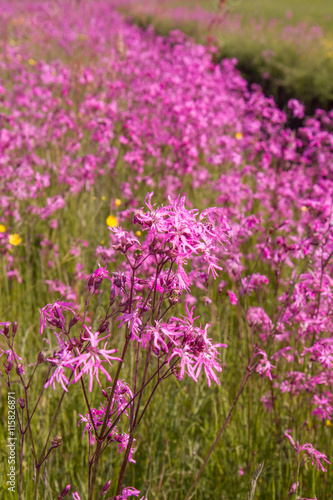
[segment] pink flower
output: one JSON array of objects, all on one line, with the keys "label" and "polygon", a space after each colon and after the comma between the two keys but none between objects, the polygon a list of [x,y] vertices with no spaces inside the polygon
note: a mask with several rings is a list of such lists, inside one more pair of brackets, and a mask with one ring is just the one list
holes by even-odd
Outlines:
[{"label": "pink flower", "polygon": [[238,299],[234,292],[230,290],[228,290],[227,293],[229,295],[230,301],[232,305],[236,305],[238,303]]},{"label": "pink flower", "polygon": [[[99,339],[100,332],[93,333],[88,329],[86,325],[83,325],[86,331],[85,340],[89,340],[90,344],[87,348],[87,352],[83,352],[71,360],[71,363],[74,367],[76,374],[72,383],[76,383],[85,373],[89,373],[89,391],[92,391],[93,382],[95,377],[101,387],[98,374],[99,370],[106,376],[109,381],[112,381],[111,377],[102,365],[101,363],[106,360],[111,366],[111,360],[121,361],[121,359],[110,355],[118,351],[116,349],[106,350],[107,341],[103,348],[99,348],[98,345],[100,341],[108,337],[110,335]],[[100,359],[100,356],[104,357],[104,361]],[[83,366],[79,371],[78,368],[83,365]]]},{"label": "pink flower", "polygon": [[256,372],[264,376],[264,377],[268,377],[271,381],[272,380],[272,376],[271,371],[272,368],[277,368],[273,365],[272,365],[268,359],[266,352],[260,349],[257,349],[257,354],[255,355],[260,355],[263,357],[262,358],[259,362],[256,367]]},{"label": "pink flower", "polygon": [[306,442],[304,445],[300,445],[299,442],[295,443],[295,442],[289,433],[291,431],[286,431],[284,434],[289,440],[291,444],[299,455],[303,451],[308,458],[308,460],[312,460],[311,464],[314,465],[315,461],[317,465],[317,470],[321,469],[322,471],[326,472],[326,470],[322,464],[321,460],[329,464],[331,463],[327,460],[327,456],[314,448],[312,444]]},{"label": "pink flower", "polygon": [[54,304],[49,304],[41,309],[40,320],[40,334],[43,334],[44,329],[46,326],[47,322],[52,326],[61,329],[65,329],[65,319],[63,315],[62,311],[66,311],[68,310],[75,314],[75,312],[73,309],[74,304],[72,303],[56,301]]},{"label": "pink flower", "polygon": [[136,311],[132,313],[125,313],[116,320],[121,321],[120,325],[119,323],[119,329],[126,322],[131,333],[131,340],[133,341],[137,340],[137,341],[141,342],[140,333],[140,328],[142,324],[142,322],[139,316],[140,312],[141,311]]},{"label": "pink flower", "polygon": [[132,487],[127,487],[123,489],[122,494],[121,500],[125,500],[130,496],[134,496],[138,497],[140,493],[140,491]]},{"label": "pink flower", "polygon": [[71,352],[66,349],[65,348],[62,352],[57,354],[51,358],[46,359],[52,366],[56,366],[56,368],[49,379],[47,381],[44,386],[45,389],[49,387],[52,383],[53,389],[55,389],[55,382],[60,383],[63,388],[66,392],[68,391],[67,387],[69,383],[69,381],[65,375],[64,368],[69,368],[73,369],[72,363],[71,363],[73,356]]}]

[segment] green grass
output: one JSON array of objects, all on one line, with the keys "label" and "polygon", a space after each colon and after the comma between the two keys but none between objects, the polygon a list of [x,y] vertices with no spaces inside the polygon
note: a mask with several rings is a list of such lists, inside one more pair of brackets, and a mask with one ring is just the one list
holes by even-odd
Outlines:
[{"label": "green grass", "polygon": [[[197,1],[175,0],[161,4],[154,0],[147,4],[133,4],[130,8],[125,7],[121,10],[129,13],[134,21],[144,28],[151,23],[158,33],[165,36],[173,29],[180,29],[200,43],[207,44],[209,37],[213,36],[218,49],[215,60],[226,58],[235,58],[239,61],[237,66],[250,84],[259,82],[267,95],[273,95],[279,105],[282,109],[290,98],[296,98],[305,103],[308,114],[312,114],[318,107],[328,109],[333,105],[333,3],[328,0],[321,0],[315,3],[307,1],[289,1],[275,2],[266,0],[248,1],[227,1],[224,16],[225,22],[221,27],[216,26],[211,30],[205,23],[186,15],[174,18],[172,12],[174,8],[183,6],[191,10],[198,6],[213,12],[217,12],[217,2],[210,1],[204,2]],[[318,24],[322,29],[322,35],[307,40],[311,25]],[[296,27],[296,31],[285,36],[284,31],[291,26]],[[298,24],[306,22],[303,27]],[[261,23],[260,30],[256,27]],[[286,14],[292,12],[292,17]],[[275,20],[273,25],[270,20]]]},{"label": "green grass", "polygon": [[[318,24],[329,30],[333,30],[333,3],[329,0],[319,0],[315,2],[308,0],[283,0],[279,1],[269,0],[226,0],[229,12],[238,13],[249,18],[255,18],[262,17],[266,19],[278,19],[285,20],[286,24],[292,24],[298,22],[304,21]],[[194,10],[197,6],[209,11],[216,12],[219,4],[219,0],[170,0],[167,2],[159,2],[162,7],[172,8],[182,6]],[[145,4],[142,2],[138,2],[139,6]],[[287,15],[292,11],[292,16]]]}]

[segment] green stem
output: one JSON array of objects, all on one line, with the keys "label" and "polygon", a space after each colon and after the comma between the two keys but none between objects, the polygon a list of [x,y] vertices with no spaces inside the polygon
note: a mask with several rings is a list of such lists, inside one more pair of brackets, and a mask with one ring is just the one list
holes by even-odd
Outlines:
[{"label": "green stem", "polygon": [[123,360],[119,362],[116,374],[113,383],[109,399],[107,408],[105,413],[105,417],[99,437],[97,437],[97,444],[94,456],[93,463],[89,494],[88,495],[88,500],[93,500],[94,495],[97,485],[97,471],[100,457],[102,449],[103,440],[105,439],[104,433],[107,425],[108,417],[110,410],[116,386],[120,373],[123,362],[129,343],[129,338],[126,339],[121,358]]},{"label": "green stem", "polygon": [[248,366],[240,387],[236,396],[234,400],[228,415],[223,424],[214,442],[205,459],[203,464],[200,469],[189,491],[184,500],[189,500],[191,497],[197,483],[204,469],[208,462],[210,457],[214,450],[228,423],[239,398],[252,372],[251,365],[251,361]]}]

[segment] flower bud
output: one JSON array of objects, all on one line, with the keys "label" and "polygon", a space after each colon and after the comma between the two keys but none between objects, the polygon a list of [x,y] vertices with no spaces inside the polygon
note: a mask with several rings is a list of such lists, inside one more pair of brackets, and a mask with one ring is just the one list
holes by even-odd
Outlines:
[{"label": "flower bud", "polygon": [[69,330],[78,322],[79,318],[80,317],[76,316],[70,320],[69,325]]},{"label": "flower bud", "polygon": [[58,436],[57,436],[53,438],[51,442],[52,448],[56,448],[60,446],[62,442],[62,437]]},{"label": "flower bud", "polygon": [[63,326],[59,319],[53,318],[49,319],[47,319],[47,320],[50,325],[60,329],[64,328],[63,327]]},{"label": "flower bud", "polygon": [[148,284],[148,280],[144,279],[141,279],[141,278],[137,280],[137,283],[141,285],[145,285]]},{"label": "flower bud", "polygon": [[116,298],[116,294],[113,288],[111,288],[110,293],[109,302],[110,300],[110,305],[113,305],[114,301],[115,303]]},{"label": "flower bud", "polygon": [[17,321],[14,321],[13,325],[12,326],[12,331],[13,337],[14,337],[17,331]]},{"label": "flower bud", "polygon": [[101,333],[103,333],[108,329],[109,323],[108,321],[104,321],[101,325],[98,330]]},{"label": "flower bud", "polygon": [[24,369],[24,365],[21,363],[19,363],[16,368],[16,374],[20,376],[25,374]]},{"label": "flower bud", "polygon": [[7,324],[5,324],[3,330],[4,335],[8,338],[9,336],[9,328]]},{"label": "flower bud", "polygon": [[114,278],[114,285],[119,288],[121,288],[121,284],[122,286],[120,278],[118,276]]},{"label": "flower bud", "polygon": [[81,342],[77,337],[73,337],[72,339],[71,337],[71,345],[74,347],[79,347],[81,346]]},{"label": "flower bud", "polygon": [[62,500],[69,492],[71,488],[71,485],[67,485],[58,497],[58,500]]},{"label": "flower bud", "polygon": [[4,365],[6,374],[8,375],[11,371],[13,367],[13,361],[9,361],[8,363],[4,362],[3,365]]},{"label": "flower bud", "polygon": [[25,400],[22,398],[18,398],[18,400],[17,401],[21,409],[24,409],[25,407]]},{"label": "flower bud", "polygon": [[104,495],[107,491],[109,488],[111,484],[111,480],[109,480],[103,487],[102,492],[101,490],[101,495]]},{"label": "flower bud", "polygon": [[38,354],[37,360],[37,364],[40,364],[44,362],[45,361],[45,357],[42,351]]},{"label": "flower bud", "polygon": [[96,279],[93,286],[94,287],[94,291],[95,291],[99,288],[102,283],[103,280],[101,279]]},{"label": "flower bud", "polygon": [[88,278],[87,288],[89,289],[93,286],[95,277],[93,276],[95,275],[90,275],[89,280]]}]

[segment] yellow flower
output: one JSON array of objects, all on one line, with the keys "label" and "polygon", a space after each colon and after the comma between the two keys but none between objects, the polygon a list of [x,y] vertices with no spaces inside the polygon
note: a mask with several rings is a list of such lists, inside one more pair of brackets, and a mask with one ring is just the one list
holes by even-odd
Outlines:
[{"label": "yellow flower", "polygon": [[135,233],[137,237],[140,237],[141,235],[141,231],[136,231],[136,233]]},{"label": "yellow flower", "polygon": [[330,427],[331,426],[333,425],[331,421],[327,419],[326,422],[326,426]]},{"label": "yellow flower", "polygon": [[106,220],[107,225],[110,227],[116,227],[118,224],[117,218],[115,216],[111,215],[109,215]]},{"label": "yellow flower", "polygon": [[105,201],[106,199],[105,195],[104,197],[103,195],[101,198],[102,201]]},{"label": "yellow flower", "polygon": [[239,132],[237,132],[235,136],[237,140],[241,140],[243,138],[243,134]]},{"label": "yellow flower", "polygon": [[301,211],[305,212],[309,210],[308,209],[306,206],[302,206],[301,209]]},{"label": "yellow flower", "polygon": [[2,233],[6,231],[6,227],[2,224],[0,224],[0,233]]},{"label": "yellow flower", "polygon": [[9,235],[9,243],[14,246],[16,246],[18,245],[22,242],[22,238],[18,235],[20,234],[14,233]]},{"label": "yellow flower", "polygon": [[34,59],[30,58],[28,61],[28,64],[32,66],[38,65],[37,64],[37,63]]},{"label": "yellow flower", "polygon": [[120,206],[122,202],[121,201],[120,199],[116,198],[115,201],[115,206],[118,207]]}]

